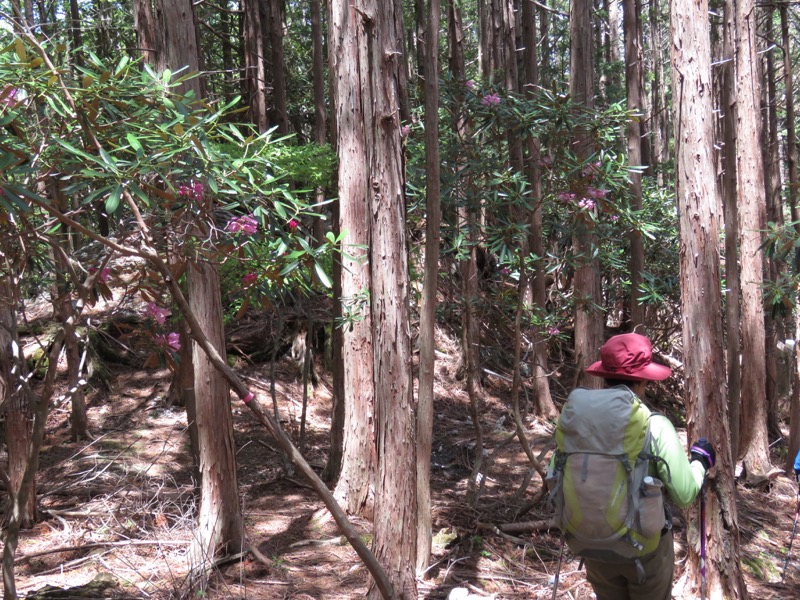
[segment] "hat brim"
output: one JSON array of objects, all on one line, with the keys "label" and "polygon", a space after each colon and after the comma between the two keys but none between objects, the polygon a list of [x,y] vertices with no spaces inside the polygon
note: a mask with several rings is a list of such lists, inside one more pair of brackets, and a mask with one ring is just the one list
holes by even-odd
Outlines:
[{"label": "hat brim", "polygon": [[588,373],[600,377],[611,379],[631,381],[661,381],[666,379],[673,373],[669,367],[656,363],[652,362],[634,373],[627,373],[619,371],[612,372],[604,369],[602,365],[602,361],[597,361],[584,370]]}]

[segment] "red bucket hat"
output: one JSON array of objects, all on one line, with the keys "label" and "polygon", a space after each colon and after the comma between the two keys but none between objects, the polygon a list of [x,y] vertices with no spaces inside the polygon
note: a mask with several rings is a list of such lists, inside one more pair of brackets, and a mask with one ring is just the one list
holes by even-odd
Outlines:
[{"label": "red bucket hat", "polygon": [[612,336],[600,349],[601,360],[594,363],[586,369],[587,373],[604,378],[635,381],[648,380],[660,381],[670,377],[671,369],[666,366],[652,362],[652,345],[649,339],[639,334],[633,333]]}]

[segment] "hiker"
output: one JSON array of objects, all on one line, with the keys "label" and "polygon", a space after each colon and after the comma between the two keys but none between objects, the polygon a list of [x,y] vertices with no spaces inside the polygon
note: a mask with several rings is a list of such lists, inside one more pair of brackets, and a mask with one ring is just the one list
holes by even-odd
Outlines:
[{"label": "hiker", "polygon": [[800,450],[799,450],[796,456],[794,463],[794,469],[795,477],[797,482],[800,483]]},{"label": "hiker", "polygon": [[605,379],[605,390],[576,389],[570,395],[562,410],[556,432],[557,450],[551,463],[551,493],[557,508],[556,519],[572,552],[585,560],[587,578],[599,600],[670,600],[674,563],[672,523],[663,501],[663,492],[667,493],[675,505],[682,508],[691,504],[700,492],[707,471],[714,466],[716,455],[713,446],[703,437],[692,445],[689,460],[671,422],[664,416],[653,413],[642,403],[648,381],[664,381],[672,373],[668,367],[652,361],[652,344],[645,336],[632,333],[613,336],[600,348],[600,360],[588,367],[585,372]]}]

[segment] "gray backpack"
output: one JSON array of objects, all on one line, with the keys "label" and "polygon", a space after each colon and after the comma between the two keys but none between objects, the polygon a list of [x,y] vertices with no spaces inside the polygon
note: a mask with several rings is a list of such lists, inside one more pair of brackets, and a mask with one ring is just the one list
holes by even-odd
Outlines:
[{"label": "gray backpack", "polygon": [[661,480],[648,475],[651,460],[661,460],[651,452],[650,411],[625,385],[608,389],[596,390],[577,388],[569,396],[562,410],[556,429],[556,449],[548,479],[551,500],[555,506],[555,523],[560,528],[571,551],[580,557],[609,562],[634,561],[656,549],[663,529],[670,526],[665,514]]}]

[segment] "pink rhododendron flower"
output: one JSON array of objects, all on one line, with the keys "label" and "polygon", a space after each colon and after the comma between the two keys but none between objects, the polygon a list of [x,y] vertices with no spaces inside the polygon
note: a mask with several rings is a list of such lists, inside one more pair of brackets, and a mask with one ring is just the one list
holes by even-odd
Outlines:
[{"label": "pink rhododendron flower", "polygon": [[288,223],[289,230],[290,229],[293,233],[299,226],[299,224],[297,220],[293,219],[291,219]]},{"label": "pink rhododendron flower", "polygon": [[502,275],[506,275],[510,274],[510,270],[509,267],[505,266],[499,270]]},{"label": "pink rhododendron flower", "polygon": [[587,210],[592,210],[595,206],[594,200],[587,198],[583,198],[576,204],[579,208]]},{"label": "pink rhododendron flower", "polygon": [[242,283],[245,285],[249,285],[253,283],[257,280],[257,276],[254,272],[250,272],[242,277]]},{"label": "pink rhododendron flower", "polygon": [[619,215],[611,215],[610,219],[613,221],[618,221],[619,219]]},{"label": "pink rhododendron flower", "polygon": [[254,216],[251,214],[233,218],[229,221],[226,227],[227,231],[232,233],[241,232],[248,234],[255,234],[258,228],[258,222]]},{"label": "pink rhododendron flower", "polygon": [[575,200],[577,196],[575,193],[567,192],[560,192],[557,196],[557,200],[564,202],[570,202]]},{"label": "pink rhododendron flower", "polygon": [[595,188],[590,186],[587,190],[588,196],[595,199],[604,199],[606,195],[608,190]]},{"label": "pink rhododendron flower", "polygon": [[596,176],[600,171],[602,165],[600,161],[595,162],[590,164],[585,167],[582,172],[583,176]]},{"label": "pink rhododendron flower", "polygon": [[181,349],[180,335],[176,332],[171,332],[166,335],[161,334],[154,336],[154,340],[159,347],[165,348],[176,352]]},{"label": "pink rhododendron flower", "polygon": [[153,302],[148,302],[146,309],[146,314],[154,319],[159,325],[163,325],[166,321],[167,317],[171,315],[171,310],[163,308],[157,305]]},{"label": "pink rhododendron flower", "polygon": [[18,94],[19,90],[10,86],[6,86],[0,93],[1,102],[6,105],[11,106],[15,104],[15,101]]},{"label": "pink rhododendron flower", "polygon": [[411,129],[410,125],[403,125],[400,130],[401,136],[402,137],[407,137],[410,133]]},{"label": "pink rhododendron flower", "polygon": [[481,101],[481,103],[486,106],[493,106],[498,105],[501,101],[501,97],[496,94],[487,94]]},{"label": "pink rhododendron flower", "polygon": [[201,200],[204,195],[204,187],[202,183],[198,182],[193,182],[188,185],[184,184],[179,186],[178,191],[178,195],[184,197],[188,198],[192,198],[196,200]]},{"label": "pink rhododendron flower", "polygon": [[475,83],[473,80],[468,80],[465,85],[466,85],[467,88],[471,90],[474,90],[476,84]]},{"label": "pink rhododendron flower", "polygon": [[560,334],[560,330],[558,327],[552,326],[548,328],[548,334],[551,336],[555,336]]}]

